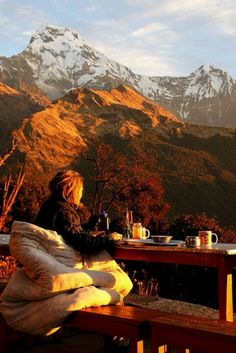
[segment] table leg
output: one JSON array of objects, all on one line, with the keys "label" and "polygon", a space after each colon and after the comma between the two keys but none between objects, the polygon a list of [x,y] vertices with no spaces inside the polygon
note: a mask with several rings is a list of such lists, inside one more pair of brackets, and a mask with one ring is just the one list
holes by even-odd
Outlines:
[{"label": "table leg", "polygon": [[220,266],[218,270],[218,281],[219,303],[219,316],[220,320],[233,321],[233,296],[232,275],[232,267],[230,270],[227,266],[225,260]]},{"label": "table leg", "polygon": [[143,340],[138,340],[140,341],[134,340],[130,340],[130,353],[144,353],[144,349]]}]

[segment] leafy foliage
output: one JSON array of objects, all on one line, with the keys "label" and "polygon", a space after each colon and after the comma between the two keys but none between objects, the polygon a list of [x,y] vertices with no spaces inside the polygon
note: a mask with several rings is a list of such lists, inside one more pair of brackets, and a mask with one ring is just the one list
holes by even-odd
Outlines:
[{"label": "leafy foliage", "polygon": [[210,218],[205,212],[200,214],[194,214],[196,215],[188,214],[184,214],[180,216],[176,216],[173,222],[170,227],[170,234],[179,239],[185,240],[186,236],[190,235],[194,235],[194,236],[198,235],[198,230],[211,230],[217,234],[220,242],[232,242],[236,243],[236,231],[233,227],[227,228],[222,228],[219,223],[215,218]]},{"label": "leafy foliage", "polygon": [[161,178],[165,190],[166,200],[171,204],[171,209],[168,216],[172,218],[177,214],[181,214],[188,213],[192,214],[205,212],[211,217],[217,217],[224,226],[234,225],[236,221],[234,209],[236,188],[235,163],[235,150],[236,136],[221,136],[217,135],[207,138],[207,132],[203,128],[198,130],[199,136],[205,136],[205,138],[194,136],[194,134],[186,134],[183,129],[179,137],[169,136],[166,138],[159,136],[153,131],[148,131],[148,138],[144,138],[139,137],[139,141],[132,140],[132,144],[139,144],[139,148],[145,150],[148,156],[156,159],[155,164],[150,163],[149,168],[156,167]]},{"label": "leafy foliage", "polygon": [[9,256],[3,257],[5,256],[0,256],[0,282],[8,282],[13,273],[16,271],[16,264],[14,259],[12,258],[14,257]]},{"label": "leafy foliage", "polygon": [[15,203],[12,212],[12,217],[20,221],[24,221],[32,223],[39,210],[40,207],[47,195],[48,190],[47,189],[47,185],[43,185],[38,182],[36,178],[30,182],[29,178],[22,186]]},{"label": "leafy foliage", "polygon": [[150,171],[146,165],[150,161],[144,153],[137,153],[130,157],[120,152],[114,152],[110,146],[105,144],[98,144],[94,150],[90,151],[91,156],[84,156],[85,160],[92,162],[94,167],[92,172],[93,174],[92,179],[95,184],[94,196],[91,203],[92,213],[100,213],[102,209],[111,212],[114,218],[118,218],[118,222],[121,225],[123,215],[126,208],[133,209],[135,220],[140,221],[145,225],[149,225],[156,229],[159,221],[165,223],[167,214],[170,208],[169,204],[164,199],[164,189],[158,174]]},{"label": "leafy foliage", "polygon": [[133,284],[133,289],[132,291],[142,296],[149,296],[158,297],[158,293],[159,289],[158,282],[156,277],[152,275],[150,275],[150,272],[145,269],[145,265],[132,262],[123,262],[119,264],[124,271],[128,274]]}]

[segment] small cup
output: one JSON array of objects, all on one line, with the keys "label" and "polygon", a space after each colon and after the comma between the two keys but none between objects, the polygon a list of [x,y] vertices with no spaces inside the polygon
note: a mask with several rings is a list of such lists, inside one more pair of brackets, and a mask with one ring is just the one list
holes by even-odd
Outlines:
[{"label": "small cup", "polygon": [[142,239],[146,239],[150,237],[150,232],[147,228],[143,227],[142,228]]},{"label": "small cup", "polygon": [[201,245],[201,241],[200,237],[196,236],[187,236],[185,240],[185,243],[187,247],[200,247]]},{"label": "small cup", "polygon": [[[201,241],[201,245],[210,246],[213,244],[216,244],[218,242],[218,238],[217,234],[209,230],[204,230],[206,231],[200,231],[198,232],[198,236],[199,236]],[[214,237],[214,241],[213,239]]]}]

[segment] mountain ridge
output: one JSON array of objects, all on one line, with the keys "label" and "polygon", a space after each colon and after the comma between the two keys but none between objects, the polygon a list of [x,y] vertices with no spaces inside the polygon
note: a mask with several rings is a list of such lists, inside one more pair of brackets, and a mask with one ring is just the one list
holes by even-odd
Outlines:
[{"label": "mountain ridge", "polygon": [[0,143],[3,145],[8,142],[13,130],[17,129],[21,126],[22,122],[25,117],[42,109],[46,106],[38,101],[33,97],[25,92],[20,92],[15,89],[4,84],[0,82],[0,132],[1,130],[0,139]]},{"label": "mountain ridge", "polygon": [[192,123],[211,126],[236,127],[235,111],[236,107],[236,81],[223,70],[217,68],[213,65],[203,65],[186,77],[154,76],[144,76],[134,73],[128,68],[108,58],[104,54],[88,45],[78,32],[66,28],[49,25],[43,27],[33,35],[29,44],[21,53],[9,58],[0,57],[0,81],[17,88],[20,84],[16,82],[26,77],[28,82],[45,94],[52,100],[58,99],[71,89],[82,87],[95,88],[110,90],[121,84],[131,86],[143,95],[164,107],[184,121]]},{"label": "mountain ridge", "polygon": [[24,118],[23,123],[15,132],[18,142],[17,149],[8,161],[6,168],[15,168],[16,160],[24,163],[26,174],[26,180],[45,186],[58,169],[69,168],[81,170],[87,183],[90,179],[89,168],[83,164],[82,154],[90,149],[93,144],[97,145],[102,142],[111,146],[114,151],[119,151],[135,159],[139,158],[139,153],[145,156],[145,167],[160,176],[165,187],[167,200],[172,206],[171,214],[206,212],[211,216],[217,218],[224,224],[228,225],[236,222],[234,210],[234,197],[236,190],[236,167],[234,155],[236,146],[236,135],[234,129],[211,127],[203,127],[182,122],[166,110],[129,87],[125,86],[120,86],[109,91],[84,88],[80,88],[70,91],[63,97],[53,102],[46,107]]},{"label": "mountain ridge", "polygon": [[[110,91],[106,91],[84,88],[79,88],[69,92],[63,97],[55,101],[44,109],[32,115],[24,120],[24,128],[18,131],[18,135],[19,151],[27,156],[35,153],[39,156],[32,162],[39,172],[45,169],[58,167],[59,161],[65,159],[63,163],[65,165],[73,160],[76,148],[79,152],[87,146],[87,141],[91,140],[91,135],[95,138],[106,134],[119,135],[120,138],[127,138],[137,135],[150,128],[155,129],[170,123],[177,127],[181,126],[184,124],[166,110],[153,102],[142,96],[137,92],[126,86],[120,86],[119,89],[114,89]],[[128,100],[129,105],[125,105]]]}]

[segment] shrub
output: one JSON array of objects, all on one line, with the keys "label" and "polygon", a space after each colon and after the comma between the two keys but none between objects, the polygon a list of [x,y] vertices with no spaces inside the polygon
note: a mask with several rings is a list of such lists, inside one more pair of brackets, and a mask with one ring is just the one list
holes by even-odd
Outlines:
[{"label": "shrub", "polygon": [[233,227],[227,228],[222,228],[219,223],[215,218],[210,218],[205,212],[200,214],[196,214],[194,215],[190,214],[186,214],[179,216],[175,217],[174,222],[170,226],[169,230],[170,234],[174,236],[174,238],[179,238],[177,239],[185,240],[186,236],[190,235],[197,236],[199,230],[211,230],[217,234],[220,242],[236,242],[236,232]]},{"label": "shrub", "polygon": [[9,281],[10,278],[15,271],[16,269],[16,264],[14,259],[12,258],[14,257],[9,256],[3,257],[5,256],[0,256],[0,281],[1,283],[5,283]]},{"label": "shrub", "polygon": [[145,269],[145,265],[134,263],[133,262],[130,264],[122,262],[120,265],[123,270],[128,274],[133,284],[133,291],[141,296],[151,296],[158,297],[158,290],[159,288],[157,279],[153,276]]}]

